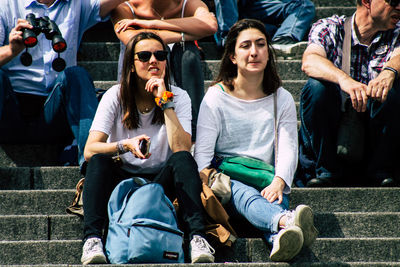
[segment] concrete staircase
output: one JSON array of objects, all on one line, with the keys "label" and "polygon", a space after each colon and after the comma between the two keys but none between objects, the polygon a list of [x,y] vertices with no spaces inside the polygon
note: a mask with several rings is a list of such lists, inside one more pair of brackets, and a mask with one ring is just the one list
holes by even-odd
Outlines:
[{"label": "concrete staircase", "polygon": [[[63,148],[59,145],[0,145],[0,265],[79,265],[81,255],[83,224],[80,218],[66,214],[65,209],[73,199],[75,185],[80,178],[78,167],[65,167],[57,166],[57,154]],[[217,251],[217,263],[203,266],[368,266],[400,266],[400,188],[340,188],[316,189],[294,188],[291,197],[291,208],[302,203],[310,205],[315,213],[315,223],[319,233],[319,237],[311,248],[305,249],[290,263],[273,263],[268,260],[269,249],[260,238],[250,238],[250,234],[239,239],[232,248]],[[117,63],[119,51],[119,45],[109,24],[105,23],[97,26],[86,34],[79,56],[79,64],[89,70],[97,87],[106,89],[116,83]],[[284,86],[293,94],[295,101],[299,101],[300,90],[306,79],[300,68],[301,60],[278,60],[279,72],[284,82]],[[351,15],[354,10],[354,1],[342,0],[314,0],[317,7],[317,18],[325,17],[335,13]],[[215,47],[210,39],[199,42],[207,58],[203,63],[207,86],[215,75],[219,62]]]}]

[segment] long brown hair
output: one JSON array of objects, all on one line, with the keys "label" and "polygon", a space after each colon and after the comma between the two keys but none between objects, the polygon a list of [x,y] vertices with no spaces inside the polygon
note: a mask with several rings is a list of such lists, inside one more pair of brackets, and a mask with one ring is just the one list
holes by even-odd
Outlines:
[{"label": "long brown hair", "polygon": [[[135,47],[137,43],[143,40],[152,39],[156,40],[162,44],[164,50],[166,50],[166,46],[160,37],[154,33],[150,32],[141,32],[131,38],[127,45],[124,56],[121,78],[120,94],[119,96],[121,104],[122,120],[123,125],[128,129],[136,129],[140,127],[139,113],[137,108],[135,94],[135,90],[139,90],[137,81],[138,79],[136,72],[131,71],[134,64]],[[153,124],[164,124],[164,115],[161,109],[156,105],[152,123]],[[168,60],[167,58],[164,82],[167,90],[170,92]]]},{"label": "long brown hair", "polygon": [[242,19],[235,23],[231,28],[227,36],[226,43],[219,70],[217,77],[214,83],[223,82],[231,91],[234,89],[233,80],[237,77],[238,73],[237,69],[237,65],[233,64],[231,60],[231,56],[235,55],[235,48],[238,36],[242,31],[253,28],[258,30],[266,37],[268,48],[269,59],[266,67],[264,71],[263,88],[263,92],[267,95],[275,92],[281,85],[281,80],[277,72],[276,64],[275,59],[275,54],[273,49],[270,43],[270,38],[265,28],[264,24],[257,20],[251,19]]}]

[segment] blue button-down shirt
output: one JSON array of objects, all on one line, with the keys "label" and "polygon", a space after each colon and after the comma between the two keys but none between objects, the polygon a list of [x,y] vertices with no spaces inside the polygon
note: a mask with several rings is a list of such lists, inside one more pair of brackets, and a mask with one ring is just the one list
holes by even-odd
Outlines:
[{"label": "blue button-down shirt", "polygon": [[[100,13],[100,0],[57,0],[49,7],[34,0],[2,0],[0,10],[0,47],[9,44],[9,32],[16,26],[18,18],[25,18],[27,14],[32,13],[37,17],[47,16],[57,24],[67,44],[67,50],[59,54],[66,62],[67,67],[74,66],[78,63],[76,58],[82,36],[86,30],[101,20]],[[54,52],[52,48],[51,41],[46,39],[45,35],[42,33],[38,35],[38,43],[35,47],[27,49],[33,59],[32,65],[27,67],[21,64],[19,55],[2,67],[8,74],[13,88],[16,92],[47,96],[51,90],[59,73],[52,69],[52,63],[54,59],[58,57],[58,53]]]}]

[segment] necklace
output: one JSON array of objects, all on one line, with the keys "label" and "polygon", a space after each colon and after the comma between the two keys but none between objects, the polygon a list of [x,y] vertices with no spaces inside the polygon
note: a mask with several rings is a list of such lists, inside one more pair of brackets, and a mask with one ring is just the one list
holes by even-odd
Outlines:
[{"label": "necklace", "polygon": [[164,20],[164,17],[159,14],[159,11],[158,13],[156,9],[152,7],[152,9],[156,14],[157,15],[160,17],[160,20]]},{"label": "necklace", "polygon": [[141,111],[140,109],[140,112],[141,114],[145,114],[150,112],[150,108],[147,107],[143,110],[145,111]]}]

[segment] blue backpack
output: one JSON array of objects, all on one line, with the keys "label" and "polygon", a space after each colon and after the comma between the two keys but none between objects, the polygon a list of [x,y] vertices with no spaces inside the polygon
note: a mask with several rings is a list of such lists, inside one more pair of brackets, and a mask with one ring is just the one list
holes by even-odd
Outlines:
[{"label": "blue backpack", "polygon": [[184,263],[183,245],[183,233],[178,229],[175,210],[170,200],[167,198],[161,185],[156,183],[152,183],[139,186],[134,180],[138,178],[130,178],[119,183],[112,193],[108,205],[109,226],[106,244],[106,253],[110,263],[114,264],[137,263]]}]

